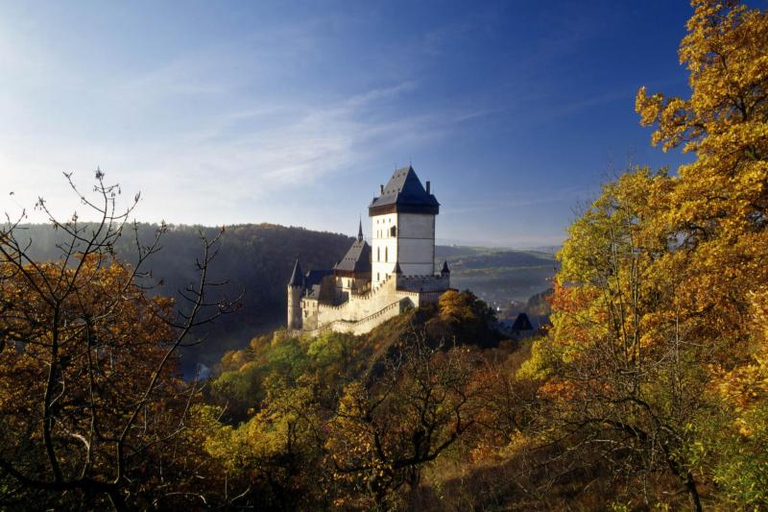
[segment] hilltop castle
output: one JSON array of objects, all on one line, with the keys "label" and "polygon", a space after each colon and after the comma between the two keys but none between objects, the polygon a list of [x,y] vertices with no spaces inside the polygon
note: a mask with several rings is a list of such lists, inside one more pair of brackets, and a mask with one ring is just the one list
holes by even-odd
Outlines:
[{"label": "hilltop castle", "polygon": [[371,219],[372,245],[364,240],[361,221],[357,237],[344,257],[330,270],[312,270],[304,274],[297,258],[287,289],[287,329],[314,332],[326,330],[364,334],[386,320],[399,314],[406,308],[436,303],[441,295],[450,286],[450,272],[446,262],[439,273],[435,273],[435,220],[441,206],[430,190],[430,181],[424,187],[411,166],[395,171],[386,185],[380,186],[380,195],[374,198],[368,208]]}]

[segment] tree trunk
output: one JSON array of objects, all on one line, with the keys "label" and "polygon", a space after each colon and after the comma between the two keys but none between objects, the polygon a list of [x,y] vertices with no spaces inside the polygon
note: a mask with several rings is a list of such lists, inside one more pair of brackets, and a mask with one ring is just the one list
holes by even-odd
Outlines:
[{"label": "tree trunk", "polygon": [[697,512],[702,512],[703,510],[700,499],[699,493],[698,493],[695,481],[691,473],[686,471],[685,482],[685,486],[688,493],[689,501],[690,502],[692,511]]}]

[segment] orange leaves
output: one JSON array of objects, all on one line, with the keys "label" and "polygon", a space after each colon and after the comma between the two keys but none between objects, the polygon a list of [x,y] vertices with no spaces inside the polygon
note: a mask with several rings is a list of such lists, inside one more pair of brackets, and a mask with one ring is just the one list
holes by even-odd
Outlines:
[{"label": "orange leaves", "polygon": [[543,396],[549,397],[550,399],[558,401],[571,401],[583,394],[583,390],[579,390],[578,386],[572,381],[553,379],[542,385],[539,389],[539,393]]},{"label": "orange leaves", "polygon": [[466,293],[460,292],[453,290],[449,290],[440,296],[438,305],[441,317],[445,321],[451,322],[474,321],[476,316],[473,310],[471,302],[469,301]]},{"label": "orange leaves", "polygon": [[[114,441],[122,435],[127,414],[143,400],[147,382],[156,372],[174,333],[164,319],[170,315],[171,301],[163,297],[148,298],[133,282],[130,270],[116,262],[106,262],[93,256],[83,260],[81,266],[67,266],[61,263],[41,263],[0,280],[0,295],[8,301],[0,318],[0,330],[5,331],[13,344],[0,352],[0,412],[6,425],[13,425],[14,431],[27,433],[28,437],[4,439],[3,450],[7,458],[15,454],[30,463],[45,465],[53,446],[64,478],[75,478],[86,468],[95,474],[113,475]],[[163,368],[160,385],[138,413],[138,427],[125,431],[127,445],[139,447],[149,438],[166,436],[174,427],[171,417],[174,410],[183,409],[187,398],[182,396],[183,385],[174,375],[174,364]],[[51,422],[49,429],[43,433],[44,414]]]}]

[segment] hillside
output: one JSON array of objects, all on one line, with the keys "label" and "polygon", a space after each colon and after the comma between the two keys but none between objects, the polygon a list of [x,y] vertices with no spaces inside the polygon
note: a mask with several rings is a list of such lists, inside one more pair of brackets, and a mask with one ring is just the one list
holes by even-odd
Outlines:
[{"label": "hillside", "polygon": [[[184,348],[183,365],[186,374],[193,372],[198,362],[210,367],[218,362],[225,351],[245,347],[251,338],[283,326],[285,322],[286,284],[296,257],[300,257],[304,270],[329,268],[346,252],[352,239],[344,235],[269,224],[251,224],[227,227],[221,238],[221,250],[213,265],[211,280],[227,282],[220,289],[221,296],[232,298],[243,293],[239,311],[214,325],[208,326],[200,334],[207,339],[205,344]],[[470,289],[493,306],[508,304],[510,300],[525,301],[528,297],[548,287],[548,280],[553,274],[554,261],[551,255],[544,253],[450,246],[436,246],[436,258],[439,262],[448,259],[452,272],[452,286],[458,289]],[[215,228],[192,226],[170,226],[162,240],[162,249],[149,260],[147,267],[157,285],[153,292],[178,297],[178,291],[195,280],[195,260],[199,255],[199,231],[211,238],[219,231]],[[25,225],[21,236],[33,240],[31,255],[39,261],[57,257],[56,244],[62,242],[62,236],[46,225]],[[121,257],[131,260],[135,258],[135,243],[132,234],[122,237],[116,248]],[[149,243],[159,226],[151,224],[139,224],[138,229],[139,239],[145,244]]]},{"label": "hillside", "polygon": [[[218,288],[218,293],[231,299],[242,293],[241,306],[237,312],[212,325],[206,326],[197,334],[206,339],[205,343],[185,348],[183,354],[183,367],[186,374],[193,372],[198,362],[210,367],[217,362],[225,351],[244,347],[253,336],[270,331],[283,325],[285,320],[286,283],[296,256],[306,268],[330,268],[347,249],[352,240],[344,235],[268,224],[251,224],[227,227],[221,238],[220,252],[212,265],[210,279],[227,283]],[[196,280],[195,261],[200,255],[199,235],[201,231],[209,238],[216,236],[218,229],[198,226],[170,226],[162,239],[162,249],[147,261],[146,270],[151,271],[153,281],[156,285],[152,292],[179,297],[179,291]],[[39,261],[58,257],[56,245],[62,241],[61,233],[55,232],[47,225],[24,226],[21,238],[27,237],[34,242],[30,252]],[[122,236],[115,248],[120,257],[134,261],[136,252],[134,237],[133,233]],[[138,233],[141,244],[149,244],[159,226],[149,224],[139,224]]]}]

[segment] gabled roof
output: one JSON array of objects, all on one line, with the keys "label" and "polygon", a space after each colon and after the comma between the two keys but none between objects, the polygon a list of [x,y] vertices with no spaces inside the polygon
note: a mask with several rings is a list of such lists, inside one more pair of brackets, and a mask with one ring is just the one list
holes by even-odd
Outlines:
[{"label": "gabled roof", "polygon": [[363,240],[362,236],[358,236],[343,258],[334,266],[334,271],[338,271],[360,273],[371,273],[371,247]]},{"label": "gabled roof", "polygon": [[300,266],[299,260],[297,257],[295,264],[291,277],[289,281],[288,286],[304,286],[304,276],[302,270]]},{"label": "gabled roof", "polygon": [[369,207],[369,215],[375,215],[392,211],[400,211],[406,213],[430,213],[437,214],[439,210],[439,203],[433,194],[427,192],[415,172],[412,166],[408,166],[395,171],[379,197],[374,198]]}]

